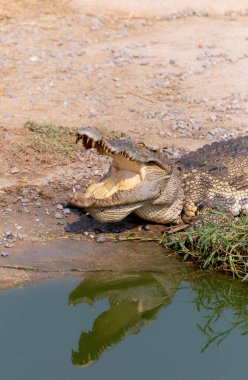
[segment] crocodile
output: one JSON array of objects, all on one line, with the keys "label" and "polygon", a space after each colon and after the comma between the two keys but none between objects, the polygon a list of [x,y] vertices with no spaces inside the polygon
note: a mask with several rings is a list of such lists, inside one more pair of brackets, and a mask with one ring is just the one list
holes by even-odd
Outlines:
[{"label": "crocodile", "polygon": [[148,221],[164,224],[197,223],[206,217],[210,218],[211,213],[231,218],[248,213],[248,136],[239,137],[206,145],[199,149],[184,155],[179,159],[171,159],[157,150],[150,149],[144,143],[126,138],[115,139],[106,137],[99,131],[81,127],[76,134],[76,142],[81,140],[84,150],[95,148],[99,154],[112,157],[112,162],[107,175],[99,182],[91,184],[84,193],[74,192],[71,200],[74,205],[85,208],[98,222],[118,222],[133,212],[140,217]]},{"label": "crocodile", "polygon": [[72,350],[72,354],[71,359],[73,364],[82,367],[87,367],[92,365],[103,355],[105,351],[111,348],[131,334],[136,334],[145,326],[155,320],[160,309],[168,307],[171,303],[182,282],[186,276],[186,272],[180,270],[175,268],[169,268],[161,272],[101,272],[88,274],[84,281],[78,285],[76,289],[69,295],[69,305],[74,306],[81,304],[87,304],[92,307],[98,301],[104,299],[108,300],[109,307],[96,317],[90,330],[82,332],[78,344],[78,350]]}]

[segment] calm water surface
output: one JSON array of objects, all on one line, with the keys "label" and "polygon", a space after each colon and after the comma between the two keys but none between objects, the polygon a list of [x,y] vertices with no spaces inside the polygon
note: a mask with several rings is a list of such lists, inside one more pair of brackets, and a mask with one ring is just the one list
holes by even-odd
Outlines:
[{"label": "calm water surface", "polygon": [[199,273],[186,275],[174,269],[159,273],[129,273],[99,272],[86,277],[83,282],[68,279],[52,281],[30,286],[0,292],[0,349],[1,379],[6,380],[56,380],[99,379],[103,380],[140,379],[199,380],[222,380],[247,379],[248,325],[248,286],[219,275],[208,275]]}]

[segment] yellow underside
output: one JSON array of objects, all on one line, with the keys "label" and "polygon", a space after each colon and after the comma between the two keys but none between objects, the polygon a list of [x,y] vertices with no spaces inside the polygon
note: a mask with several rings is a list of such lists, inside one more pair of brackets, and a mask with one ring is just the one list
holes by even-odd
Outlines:
[{"label": "yellow underside", "polygon": [[132,189],[139,184],[143,180],[142,175],[141,166],[133,162],[128,160],[124,157],[120,156],[115,156],[114,160],[111,166],[109,174],[106,178],[98,183],[94,183],[89,186],[83,195],[87,198],[89,197],[93,197],[96,199],[103,199],[112,195],[117,191],[128,190]]}]

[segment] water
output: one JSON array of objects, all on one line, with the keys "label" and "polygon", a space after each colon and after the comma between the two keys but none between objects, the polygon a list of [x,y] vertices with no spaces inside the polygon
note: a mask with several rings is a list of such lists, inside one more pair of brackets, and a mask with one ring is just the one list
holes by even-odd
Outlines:
[{"label": "water", "polygon": [[155,272],[133,273],[99,272],[87,276],[83,281],[68,279],[50,281],[30,286],[0,292],[0,351],[1,379],[6,380],[42,380],[106,379],[110,380],[135,379],[202,380],[216,379],[220,380],[247,379],[247,364],[248,340],[246,334],[248,330],[248,286],[223,276],[198,273],[185,274],[173,268],[161,273]]}]

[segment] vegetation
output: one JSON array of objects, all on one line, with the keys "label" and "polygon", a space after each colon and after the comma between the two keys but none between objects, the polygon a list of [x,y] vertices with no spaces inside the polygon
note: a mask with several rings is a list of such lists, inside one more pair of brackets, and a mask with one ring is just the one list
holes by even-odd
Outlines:
[{"label": "vegetation", "polygon": [[45,152],[53,152],[60,153],[64,155],[68,155],[70,153],[75,149],[75,145],[73,141],[72,136],[76,133],[73,130],[65,127],[57,126],[50,124],[40,124],[30,121],[23,126],[34,133],[33,145],[32,146],[36,151]]},{"label": "vegetation", "polygon": [[161,243],[164,246],[168,249],[176,250],[183,255],[185,260],[190,259],[200,265],[202,268],[207,269],[229,272],[234,276],[248,281],[248,215],[240,218],[220,223],[205,220],[199,228],[189,228],[183,231],[171,234],[164,234]]},{"label": "vegetation", "polygon": [[242,336],[246,336],[248,333],[248,296],[246,284],[229,279],[216,276],[199,276],[199,278],[193,278],[190,285],[191,288],[194,292],[195,296],[193,300],[197,310],[202,315],[202,323],[197,323],[197,328],[206,336],[206,342],[202,349],[202,352],[206,350],[210,345],[215,343],[219,345],[233,333],[238,330]]}]

